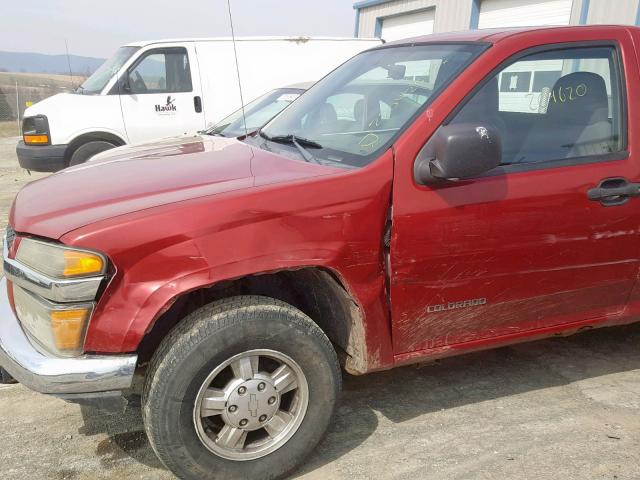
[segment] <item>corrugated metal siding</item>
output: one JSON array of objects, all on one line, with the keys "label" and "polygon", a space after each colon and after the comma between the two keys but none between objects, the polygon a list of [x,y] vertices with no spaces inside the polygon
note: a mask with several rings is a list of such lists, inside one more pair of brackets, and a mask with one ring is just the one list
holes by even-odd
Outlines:
[{"label": "corrugated metal siding", "polygon": [[465,30],[469,30],[472,7],[472,0],[440,0],[436,9],[436,15],[434,29],[435,32],[444,32]]},{"label": "corrugated metal siding", "polygon": [[[374,37],[377,18],[436,6],[434,32],[465,30],[469,28],[471,15],[472,0],[396,0],[361,9],[359,13],[359,37]],[[589,0],[590,6],[586,23],[593,24],[614,23],[635,24],[638,7],[640,0]],[[575,25],[579,24],[584,0],[573,0],[570,24]]]},{"label": "corrugated metal siding", "polygon": [[471,10],[471,0],[396,0],[385,3],[364,8],[360,10],[359,29],[359,37],[365,38],[374,36],[375,32],[377,18],[382,18],[402,13],[407,13],[413,10],[422,10],[427,8],[436,7],[435,14],[435,22],[434,31],[437,32],[468,29]]},{"label": "corrugated metal siding", "polygon": [[572,10],[571,17],[570,25],[579,25],[580,23],[580,18],[582,10],[584,0],[573,0]]},{"label": "corrugated metal siding", "polygon": [[638,0],[616,0],[613,2],[610,0],[591,0],[588,17],[588,24],[635,24],[638,5]]},{"label": "corrugated metal siding", "polygon": [[360,12],[360,37],[371,37],[375,34],[376,19],[379,17],[384,17],[396,14],[433,7],[437,0],[399,0],[364,8]]}]

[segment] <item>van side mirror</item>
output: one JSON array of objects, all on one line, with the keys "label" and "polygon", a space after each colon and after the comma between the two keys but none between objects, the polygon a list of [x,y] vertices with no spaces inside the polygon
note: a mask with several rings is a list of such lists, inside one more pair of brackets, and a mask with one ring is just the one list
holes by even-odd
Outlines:
[{"label": "van side mirror", "polygon": [[120,82],[121,86],[121,90],[126,93],[131,93],[131,89],[129,72],[127,70],[124,75],[121,78]]},{"label": "van side mirror", "polygon": [[414,166],[414,178],[418,184],[425,185],[440,182],[447,180],[453,181],[475,177],[501,165],[502,149],[501,137],[495,128],[489,125],[475,124],[457,124],[455,125],[446,125],[439,128],[423,148],[416,159]]}]

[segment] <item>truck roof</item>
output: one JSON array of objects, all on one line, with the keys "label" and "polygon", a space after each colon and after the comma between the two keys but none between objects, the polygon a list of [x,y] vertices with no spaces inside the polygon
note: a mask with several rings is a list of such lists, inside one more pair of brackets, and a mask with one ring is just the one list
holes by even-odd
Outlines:
[{"label": "truck roof", "polygon": [[623,30],[628,31],[634,29],[638,29],[638,27],[625,25],[582,25],[578,26],[551,26],[529,27],[519,27],[488,29],[459,31],[455,32],[438,33],[390,42],[384,45],[400,45],[427,42],[483,42],[496,43],[507,38],[519,35],[547,30],[570,32],[587,30],[603,32],[609,32],[613,30]]},{"label": "truck roof", "polygon": [[[379,38],[364,38],[342,37],[320,37],[298,36],[254,36],[252,37],[236,37],[236,42],[244,42],[249,41],[253,42],[264,41],[285,41],[305,43],[309,41],[373,41],[380,42]],[[232,37],[212,37],[194,38],[179,38],[155,40],[141,41],[127,43],[125,46],[142,47],[154,44],[175,43],[200,42],[232,42]]]}]

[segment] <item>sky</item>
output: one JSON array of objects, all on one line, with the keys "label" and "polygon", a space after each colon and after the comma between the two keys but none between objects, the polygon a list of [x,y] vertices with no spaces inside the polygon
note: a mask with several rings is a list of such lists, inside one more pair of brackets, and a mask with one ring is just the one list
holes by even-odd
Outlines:
[{"label": "sky", "polygon": [[[57,54],[65,53],[65,38],[72,54],[97,57],[107,57],[119,46],[132,41],[182,37],[230,36],[227,0],[110,0],[106,1],[86,0],[33,0],[17,2],[0,0],[0,50]],[[355,17],[352,0],[230,0],[236,36],[293,35],[320,36],[353,36]]]}]

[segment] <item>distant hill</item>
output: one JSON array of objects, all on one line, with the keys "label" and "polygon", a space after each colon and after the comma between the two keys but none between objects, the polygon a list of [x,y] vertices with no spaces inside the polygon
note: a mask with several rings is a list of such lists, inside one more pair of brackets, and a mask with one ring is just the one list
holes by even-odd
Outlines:
[{"label": "distant hill", "polygon": [[[0,51],[0,71],[32,73],[69,74],[69,65],[66,55],[52,55],[36,53]],[[72,72],[77,75],[87,76],[92,73],[103,63],[105,59],[73,55],[69,55]]]}]

